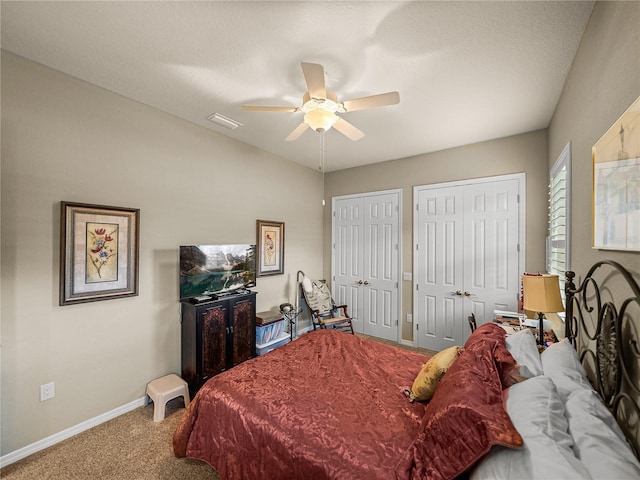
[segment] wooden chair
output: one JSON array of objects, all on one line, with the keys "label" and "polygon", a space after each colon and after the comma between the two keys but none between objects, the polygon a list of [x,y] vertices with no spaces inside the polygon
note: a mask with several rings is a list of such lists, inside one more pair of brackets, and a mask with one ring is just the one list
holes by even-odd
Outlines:
[{"label": "wooden chair", "polygon": [[469,325],[472,333],[476,330],[477,326],[475,315],[472,313],[468,318]]},{"label": "wooden chair", "polygon": [[318,328],[322,329],[331,328],[344,331],[348,333],[354,334],[352,319],[349,315],[346,305],[336,305],[331,296],[331,294],[325,280],[315,280],[313,281],[304,276],[302,283],[302,292],[310,312],[314,330]]}]

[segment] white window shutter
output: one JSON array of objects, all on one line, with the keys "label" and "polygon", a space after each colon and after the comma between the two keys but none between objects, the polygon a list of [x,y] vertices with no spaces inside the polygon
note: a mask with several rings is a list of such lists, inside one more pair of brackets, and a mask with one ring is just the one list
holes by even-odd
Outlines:
[{"label": "white window shutter", "polygon": [[570,269],[570,236],[571,230],[570,226],[571,210],[571,144],[569,143],[564,149],[553,166],[550,173],[548,227],[549,235],[547,241],[547,267],[548,273],[558,275],[560,280],[560,285],[563,301],[564,301],[565,272]]}]

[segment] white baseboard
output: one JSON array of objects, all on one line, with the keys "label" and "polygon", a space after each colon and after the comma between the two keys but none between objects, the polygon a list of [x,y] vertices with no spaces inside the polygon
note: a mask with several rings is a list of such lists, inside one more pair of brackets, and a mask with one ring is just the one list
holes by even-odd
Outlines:
[{"label": "white baseboard", "polygon": [[408,346],[415,347],[414,342],[409,340],[401,339],[399,343],[403,345]]},{"label": "white baseboard", "polygon": [[302,335],[303,334],[308,332],[313,331],[313,326],[309,326],[297,331],[298,336]]},{"label": "white baseboard", "polygon": [[35,453],[51,446],[80,433],[135,409],[142,406],[146,405],[147,397],[145,396],[129,403],[81,423],[14,451],[0,457],[0,468],[4,467]]}]

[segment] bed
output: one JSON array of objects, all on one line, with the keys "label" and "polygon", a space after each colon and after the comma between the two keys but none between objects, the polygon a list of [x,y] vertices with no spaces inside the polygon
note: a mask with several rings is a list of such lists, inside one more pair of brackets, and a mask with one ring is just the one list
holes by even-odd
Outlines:
[{"label": "bed", "polygon": [[[421,354],[337,331],[317,330],[263,356],[248,361],[209,380],[194,397],[173,437],[175,456],[204,460],[224,479],[431,479],[470,478],[474,480],[505,478],[640,478],[640,464],[637,459],[639,410],[637,329],[640,318],[640,289],[630,273],[613,262],[599,262],[576,287],[574,274],[568,271],[566,339],[538,354],[535,340],[528,329],[507,337],[497,324],[482,324],[469,338],[459,356],[442,377],[429,403],[409,401],[408,392],[429,358]],[[606,268],[612,270],[603,275],[605,284],[594,278]],[[617,297],[604,301],[603,292]],[[605,287],[612,281],[616,289]]]}]

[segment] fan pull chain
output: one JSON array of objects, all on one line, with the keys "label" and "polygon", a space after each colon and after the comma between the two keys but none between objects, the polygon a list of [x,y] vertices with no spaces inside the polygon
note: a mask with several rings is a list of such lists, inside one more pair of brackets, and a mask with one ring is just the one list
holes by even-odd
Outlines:
[{"label": "fan pull chain", "polygon": [[325,178],[324,165],[324,158],[325,154],[324,143],[324,136],[325,132],[323,130],[320,135],[321,139],[321,163],[319,167],[322,173],[322,204],[323,208],[325,205],[324,192],[324,188],[325,184],[324,182]]}]

